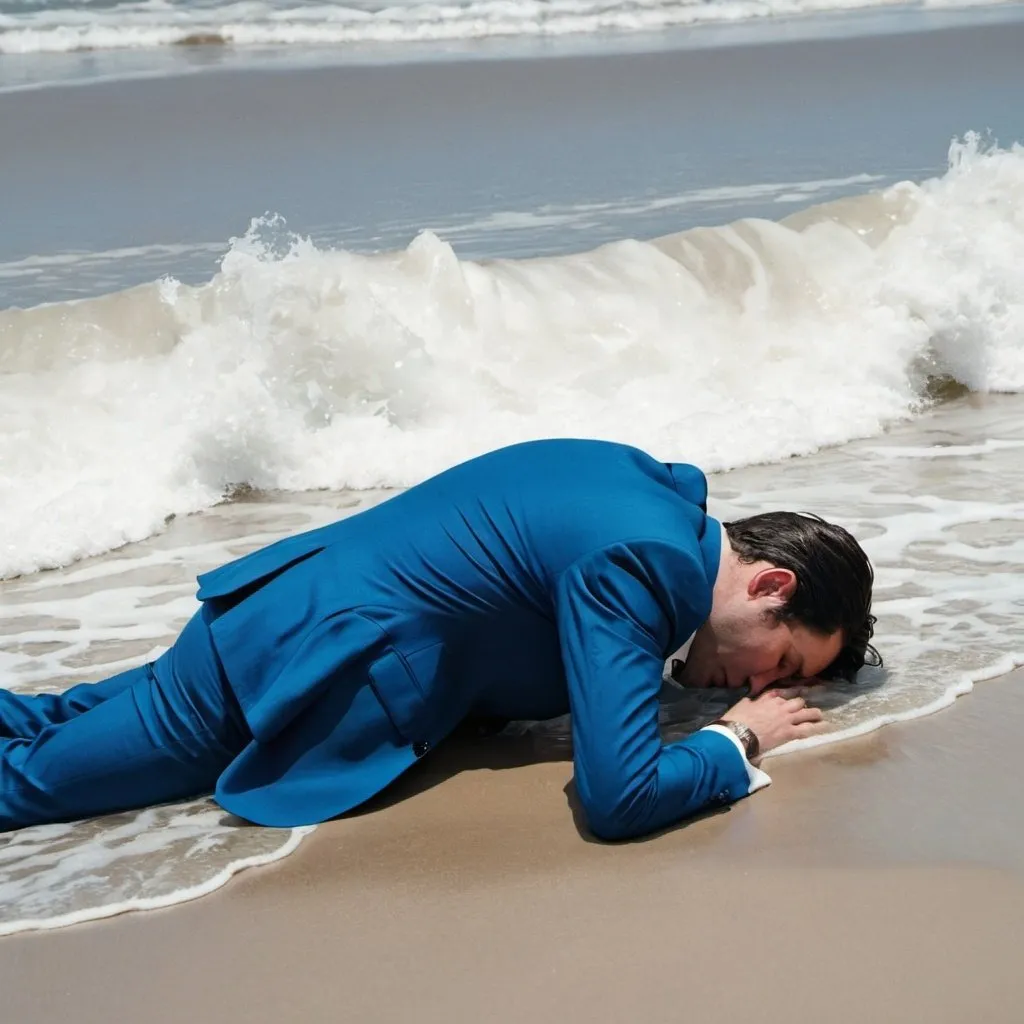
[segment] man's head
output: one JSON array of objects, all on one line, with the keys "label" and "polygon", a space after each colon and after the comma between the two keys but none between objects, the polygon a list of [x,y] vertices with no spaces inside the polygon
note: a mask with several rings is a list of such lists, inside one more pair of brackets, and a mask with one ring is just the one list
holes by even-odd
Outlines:
[{"label": "man's head", "polygon": [[852,678],[865,663],[882,664],[877,651],[870,645],[875,619],[870,613],[873,571],[864,551],[849,532],[814,515],[773,511],[726,524],[722,556],[709,619],[696,633],[684,666],[674,675],[683,685],[749,687],[753,696],[781,680],[819,678]]}]

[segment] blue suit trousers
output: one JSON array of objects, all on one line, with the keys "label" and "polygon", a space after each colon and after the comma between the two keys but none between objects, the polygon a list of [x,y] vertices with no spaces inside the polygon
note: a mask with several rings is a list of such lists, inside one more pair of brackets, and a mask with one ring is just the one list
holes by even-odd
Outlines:
[{"label": "blue suit trousers", "polygon": [[220,774],[252,738],[212,645],[208,623],[209,613],[205,606],[189,622],[174,645],[156,661],[97,683],[78,685],[61,694],[21,695],[0,689],[0,831],[48,822],[78,819],[192,796],[212,791]]}]

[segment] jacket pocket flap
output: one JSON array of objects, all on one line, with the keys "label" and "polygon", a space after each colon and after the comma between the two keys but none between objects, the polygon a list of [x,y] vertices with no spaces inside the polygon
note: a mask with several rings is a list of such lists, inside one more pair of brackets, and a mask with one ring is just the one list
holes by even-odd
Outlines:
[{"label": "jacket pocket flap", "polygon": [[405,740],[413,742],[420,738],[425,726],[425,701],[419,685],[404,657],[392,647],[369,667],[369,674],[372,687],[395,727]]},{"label": "jacket pocket flap", "polygon": [[308,535],[300,535],[254,551],[236,560],[198,576],[199,588],[196,599],[203,601],[230,596],[244,590],[264,585],[294,566],[324,550],[325,544],[311,540]]}]

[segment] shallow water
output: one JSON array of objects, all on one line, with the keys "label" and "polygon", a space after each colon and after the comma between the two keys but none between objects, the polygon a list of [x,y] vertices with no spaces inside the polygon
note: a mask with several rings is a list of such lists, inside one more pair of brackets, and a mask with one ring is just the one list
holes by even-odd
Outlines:
[{"label": "shallow water", "polygon": [[[981,680],[1024,662],[1024,420],[1024,396],[969,396],[878,437],[771,466],[749,467],[711,477],[710,511],[722,519],[776,507],[814,511],[849,526],[863,541],[876,566],[877,643],[885,658],[884,670],[866,670],[856,686],[832,686],[818,698],[835,730],[802,746],[835,740],[942,708]],[[386,497],[388,492],[325,492],[257,495],[176,520],[161,535],[67,568],[0,583],[0,672],[13,688],[30,693],[100,678],[151,658],[167,645],[195,608],[194,575],[283,535],[323,524]],[[249,827],[202,800],[74,824],[34,828],[0,839],[0,934],[189,899],[223,884],[235,869],[283,856],[296,846],[302,831]],[[672,738],[717,715],[728,704],[725,693],[703,693],[663,707],[665,738]],[[566,722],[523,726],[536,737],[539,756],[568,751]]]}]

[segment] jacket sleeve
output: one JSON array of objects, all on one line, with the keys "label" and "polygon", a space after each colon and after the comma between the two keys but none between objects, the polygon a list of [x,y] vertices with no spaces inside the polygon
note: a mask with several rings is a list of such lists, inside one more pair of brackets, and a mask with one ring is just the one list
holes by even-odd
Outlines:
[{"label": "jacket sleeve", "polygon": [[556,614],[570,701],[576,787],[591,830],[602,839],[623,839],[654,831],[690,816],[709,804],[727,803],[747,795],[751,789],[746,760],[729,738],[705,729],[678,742],[662,745],[658,725],[658,699],[665,657],[675,638],[688,636],[704,621],[710,601],[710,588],[696,544],[693,551],[665,542],[635,541],[596,552],[574,563],[560,575],[556,590]]}]

